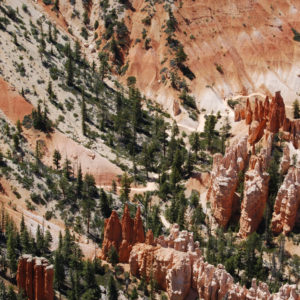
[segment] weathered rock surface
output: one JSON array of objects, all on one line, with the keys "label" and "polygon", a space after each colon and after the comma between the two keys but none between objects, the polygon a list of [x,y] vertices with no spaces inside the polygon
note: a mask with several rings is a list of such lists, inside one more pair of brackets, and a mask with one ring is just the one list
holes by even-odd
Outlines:
[{"label": "weathered rock surface", "polygon": [[268,190],[269,174],[265,172],[266,168],[265,167],[265,156],[262,155],[258,156],[251,156],[249,164],[249,168],[245,175],[244,192],[244,196],[241,207],[240,229],[239,234],[242,237],[246,237],[257,229],[259,224],[262,219],[268,195]]},{"label": "weathered rock surface", "polygon": [[[279,91],[275,93],[275,97],[273,97],[270,103],[268,96],[263,103],[257,99],[255,99],[254,108],[254,113],[248,98],[245,107],[241,104],[236,105],[235,110],[235,121],[245,120],[246,124],[251,126],[249,129],[249,142],[252,146],[259,141],[263,136],[265,129],[273,133],[278,133],[281,128],[285,133],[283,136],[287,141],[291,141],[296,149],[298,148],[300,139],[300,120],[291,120],[286,117],[285,109],[285,105]],[[258,122],[256,124],[253,122]]]},{"label": "weathered rock surface", "polygon": [[278,233],[282,232],[286,234],[290,232],[293,228],[295,224],[296,220],[297,212],[300,206],[300,169],[295,166],[290,167],[282,185],[279,190],[275,201],[274,210],[271,226],[274,233]]},{"label": "weathered rock surface", "polygon": [[227,149],[225,155],[217,154],[214,155],[213,168],[211,175],[211,183],[207,195],[207,201],[211,202],[211,207],[215,218],[219,225],[226,226],[231,216],[234,194],[236,190],[238,182],[238,173],[244,169],[248,157],[247,148],[247,135],[236,144]]},{"label": "weathered rock surface", "polygon": [[19,260],[17,274],[17,285],[19,290],[23,290],[29,300],[53,300],[54,298],[53,282],[54,272],[53,265],[49,265],[48,260],[44,258],[34,257],[30,255],[22,255]]},{"label": "weathered rock surface", "polygon": [[102,246],[102,258],[106,260],[109,251],[112,246],[118,251],[120,245],[122,241],[122,228],[117,214],[116,211],[112,211],[110,218],[106,219],[105,218],[104,229],[104,238]]},{"label": "weathered rock surface", "polygon": [[269,111],[268,116],[269,119],[268,130],[273,133],[277,133],[282,126],[286,118],[285,111],[285,105],[282,97],[281,96],[279,91],[275,93],[275,97],[272,100]]},{"label": "weathered rock surface", "polygon": [[111,217],[105,220],[104,229],[104,238],[102,246],[102,252],[101,259],[107,259],[108,253],[112,246],[117,250],[119,257],[119,261],[124,263],[128,262],[129,257],[132,246],[136,243],[141,243],[145,242],[145,238],[143,224],[141,217],[140,207],[138,207],[135,219],[131,219],[127,203],[124,208],[124,211],[121,223],[117,214],[116,211],[112,211]]},{"label": "weathered rock surface", "polygon": [[[191,233],[184,231],[178,231],[179,226],[175,224],[171,229],[170,235],[166,238],[161,237],[156,240],[158,246],[153,246],[141,243],[134,245],[130,255],[129,263],[131,273],[135,276],[139,277],[143,276],[148,280],[154,278],[158,283],[161,289],[165,290],[171,300],[184,300],[192,289],[197,292],[200,299],[211,300],[227,299],[238,300],[248,300],[252,299],[271,300],[298,300],[300,296],[296,292],[296,285],[284,285],[277,294],[270,294],[267,284],[261,283],[257,284],[255,279],[252,280],[252,285],[250,289],[246,288],[234,283],[232,276],[226,272],[224,266],[220,265],[216,267],[205,262],[197,245],[194,241]],[[180,245],[190,246],[192,247],[182,247],[178,250],[174,249],[177,245],[176,240],[181,239]]]}]

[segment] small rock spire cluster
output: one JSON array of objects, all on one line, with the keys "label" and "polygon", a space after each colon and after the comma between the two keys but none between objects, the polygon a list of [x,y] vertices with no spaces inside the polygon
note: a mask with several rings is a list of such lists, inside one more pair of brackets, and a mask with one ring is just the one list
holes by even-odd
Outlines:
[{"label": "small rock spire cluster", "polygon": [[186,231],[179,231],[179,226],[174,224],[168,237],[160,237],[156,240],[155,245],[144,244],[140,243],[133,246],[129,260],[130,270],[133,275],[143,277],[148,280],[155,279],[159,286],[168,293],[169,299],[174,300],[181,300],[186,299],[192,289],[197,292],[200,299],[211,300],[225,299],[238,300],[260,299],[269,300],[299,300],[300,296],[296,291],[296,285],[285,285],[280,288],[279,292],[275,294],[271,294],[266,283],[257,283],[255,279],[252,280],[252,285],[250,289],[235,283],[231,275],[227,273],[223,265],[214,266],[206,262],[201,254],[198,243],[193,241],[193,234]]},{"label": "small rock spire cluster", "polygon": [[130,216],[130,213],[127,204],[125,204],[123,216],[121,222],[120,221],[116,211],[112,211],[111,216],[105,220],[104,229],[104,238],[102,248],[102,252],[101,259],[107,259],[108,253],[112,245],[118,253],[120,262],[124,263],[128,262],[129,256],[132,246],[136,243],[145,243],[145,237],[143,223],[141,217],[140,207],[138,207],[135,218],[133,220]]},{"label": "small rock spire cluster", "polygon": [[249,143],[252,145],[256,143],[261,139],[264,134],[264,130],[266,129],[270,132],[275,134],[279,132],[280,128],[284,132],[283,137],[286,141],[291,141],[296,149],[298,148],[300,139],[300,120],[291,120],[286,117],[285,109],[285,105],[282,97],[279,90],[272,99],[271,103],[267,96],[264,103],[256,98],[254,106],[254,110],[252,110],[250,101],[247,98],[246,107],[240,104],[235,106],[235,121],[245,120],[246,125],[250,125]]},{"label": "small rock spire cluster", "polygon": [[18,264],[17,275],[17,283],[18,289],[23,291],[29,300],[54,300],[54,295],[53,284],[54,272],[53,265],[49,265],[48,260],[42,257],[33,257],[30,255],[22,255],[19,260]]}]

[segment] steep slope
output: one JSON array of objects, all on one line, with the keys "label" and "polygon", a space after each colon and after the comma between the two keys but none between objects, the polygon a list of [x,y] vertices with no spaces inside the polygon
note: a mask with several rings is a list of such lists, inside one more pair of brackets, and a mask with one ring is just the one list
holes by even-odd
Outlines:
[{"label": "steep slope", "polygon": [[[271,4],[267,0],[253,1],[218,1],[210,0],[198,2],[190,0],[182,2],[159,3],[134,0],[123,5],[115,1],[103,2],[100,6],[98,1],[88,1],[90,22],[87,27],[89,36],[86,41],[80,34],[83,24],[81,14],[85,11],[81,1],[77,1],[73,7],[68,1],[62,0],[60,4],[60,12],[72,33],[86,46],[85,51],[89,60],[97,60],[97,49],[109,49],[108,42],[103,37],[107,28],[103,21],[114,8],[117,13],[119,21],[124,21],[128,30],[126,45],[122,50],[123,65],[128,64],[128,70],[120,80],[125,83],[128,76],[137,77],[137,86],[149,97],[153,98],[172,114],[174,98],[178,100],[180,88],[174,89],[171,84],[172,73],[178,75],[178,82],[186,82],[191,93],[195,98],[198,108],[225,113],[228,108],[224,99],[238,95],[256,92],[271,94],[280,89],[288,104],[293,101],[299,91],[300,55],[300,43],[294,40],[293,29],[300,31],[299,13],[300,9],[299,1],[282,0]],[[196,77],[192,80],[183,75],[182,70],[176,66],[175,57],[181,44],[188,58],[184,63]],[[175,29],[170,31],[167,22],[171,19],[169,11],[172,11]],[[96,31],[98,36],[94,36],[93,23],[98,20],[100,24]],[[196,127],[196,123],[189,122],[189,126]],[[178,117],[183,123],[188,121]],[[106,4],[106,10],[102,9]]]}]

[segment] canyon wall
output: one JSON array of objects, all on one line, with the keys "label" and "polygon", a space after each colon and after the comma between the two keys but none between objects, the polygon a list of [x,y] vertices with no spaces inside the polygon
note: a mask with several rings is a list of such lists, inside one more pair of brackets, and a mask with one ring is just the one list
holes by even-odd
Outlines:
[{"label": "canyon wall", "polygon": [[53,284],[54,272],[53,265],[49,265],[48,259],[37,257],[33,257],[30,255],[22,255],[19,260],[18,264],[17,275],[17,285],[19,290],[23,290],[24,294],[28,297],[29,300],[54,300],[54,295]]}]

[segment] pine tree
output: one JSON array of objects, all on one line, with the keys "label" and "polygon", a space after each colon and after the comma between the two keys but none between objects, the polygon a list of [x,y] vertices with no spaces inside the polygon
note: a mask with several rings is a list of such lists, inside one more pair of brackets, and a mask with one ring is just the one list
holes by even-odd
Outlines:
[{"label": "pine tree", "polygon": [[17,120],[16,124],[17,132],[18,135],[21,135],[23,131],[21,122],[19,121],[21,120]]},{"label": "pine tree", "polygon": [[81,59],[81,51],[80,44],[78,40],[77,39],[75,43],[74,58],[77,63],[80,63]]},{"label": "pine tree", "polygon": [[63,167],[63,171],[64,175],[67,180],[70,180],[71,176],[72,169],[71,165],[71,161],[67,158],[66,157]]},{"label": "pine tree", "polygon": [[121,182],[121,193],[120,197],[123,202],[125,202],[129,201],[129,195],[131,190],[130,187],[131,183],[131,179],[126,172],[122,175]]},{"label": "pine tree", "polygon": [[76,191],[77,197],[78,199],[82,198],[83,181],[83,176],[81,166],[81,164],[78,169],[77,175],[76,186]]},{"label": "pine tree", "polygon": [[299,101],[297,100],[296,99],[293,103],[293,111],[294,119],[299,119],[300,117],[300,112]]},{"label": "pine tree", "polygon": [[55,253],[54,264],[54,287],[60,291],[64,283],[65,278],[65,274],[64,263],[62,255],[60,252],[56,251]]},{"label": "pine tree", "polygon": [[109,279],[107,290],[108,290],[108,300],[117,300],[118,298],[118,292],[117,288],[113,275],[111,275]]},{"label": "pine tree", "polygon": [[60,165],[61,155],[59,151],[60,150],[55,149],[54,153],[53,154],[53,163],[56,167],[57,171],[58,170],[60,169]]},{"label": "pine tree", "polygon": [[102,215],[106,218],[108,218],[111,214],[111,210],[108,199],[107,195],[103,189],[101,189],[100,192],[100,207]]},{"label": "pine tree", "polygon": [[86,106],[85,101],[84,92],[82,89],[82,99],[81,108],[82,124],[82,133],[85,137],[86,135],[86,123],[87,117]]},{"label": "pine tree", "polygon": [[45,251],[43,252],[49,251],[49,250],[51,246],[51,244],[53,240],[52,236],[49,230],[47,230],[45,235],[44,242],[44,247]]},{"label": "pine tree", "polygon": [[40,227],[40,225],[38,225],[36,233],[36,244],[38,253],[36,254],[39,256],[43,254],[44,246],[44,237]]},{"label": "pine tree", "polygon": [[119,262],[119,258],[118,253],[115,247],[113,246],[111,246],[108,252],[108,261],[114,266]]},{"label": "pine tree", "polygon": [[73,63],[71,59],[72,58],[68,58],[68,59],[65,65],[67,74],[67,85],[69,86],[73,86],[74,82],[74,76]]},{"label": "pine tree", "polygon": [[10,300],[17,300],[17,296],[15,292],[14,291],[13,286],[10,285],[8,289],[7,298],[5,299]]},{"label": "pine tree", "polygon": [[53,5],[53,10],[57,11],[58,13],[59,9],[59,0],[55,0],[54,7]]},{"label": "pine tree", "polygon": [[7,253],[8,263],[10,270],[11,277],[17,270],[17,265],[16,246],[16,235],[12,227],[13,226],[9,226],[11,227],[8,231],[7,237],[8,235],[7,242]]},{"label": "pine tree", "polygon": [[29,253],[30,251],[30,241],[29,234],[26,227],[24,219],[24,217],[22,214],[22,218],[20,226],[20,240],[23,254],[24,253]]},{"label": "pine tree", "polygon": [[83,214],[87,221],[87,233],[89,233],[90,224],[91,212],[92,210],[95,206],[95,199],[94,199],[98,194],[96,186],[94,177],[90,174],[86,174],[84,179],[83,190],[83,195],[81,203],[81,205],[83,209]]}]

